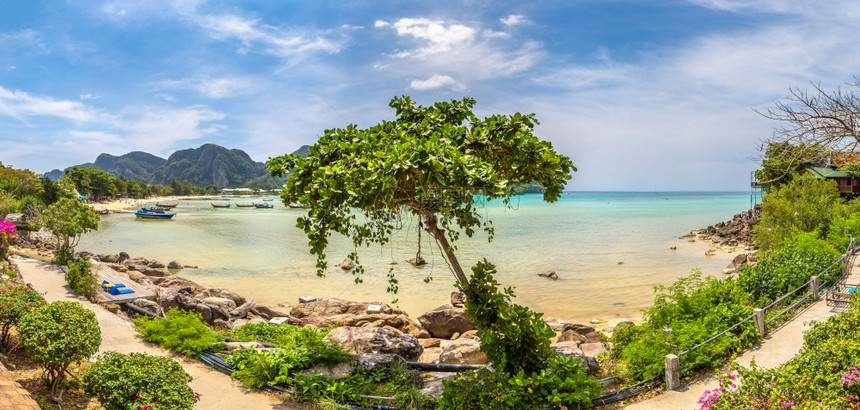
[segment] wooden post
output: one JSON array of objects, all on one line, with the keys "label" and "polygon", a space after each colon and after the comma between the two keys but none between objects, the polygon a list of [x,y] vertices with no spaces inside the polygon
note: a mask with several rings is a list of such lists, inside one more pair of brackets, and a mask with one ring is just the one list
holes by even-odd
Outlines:
[{"label": "wooden post", "polygon": [[667,390],[676,390],[681,387],[680,384],[680,357],[674,354],[669,354],[665,356],[665,384]]},{"label": "wooden post", "polygon": [[817,275],[816,276],[812,276],[811,279],[810,285],[812,292],[812,300],[814,301],[818,301],[820,297],[819,292],[819,279]]},{"label": "wooden post", "polygon": [[762,308],[755,308],[753,312],[753,319],[756,327],[759,331],[761,337],[764,337],[766,335],[765,312]]}]

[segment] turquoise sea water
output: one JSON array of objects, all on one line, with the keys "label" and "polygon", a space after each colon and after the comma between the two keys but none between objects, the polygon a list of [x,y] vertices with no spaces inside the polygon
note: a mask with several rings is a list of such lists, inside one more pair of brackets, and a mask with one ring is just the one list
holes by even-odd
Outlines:
[{"label": "turquoise sea water", "polygon": [[[497,266],[500,283],[515,286],[519,302],[555,317],[572,320],[597,318],[606,319],[634,317],[653,301],[653,285],[667,284],[699,267],[707,274],[719,275],[733,255],[704,256],[708,246],[677,238],[689,231],[711,225],[749,208],[750,194],[693,192],[629,193],[581,192],[564,194],[557,203],[545,204],[540,195],[522,195],[513,201],[514,209],[507,209],[499,203],[486,203],[482,212],[495,223],[495,238],[490,244],[482,231],[469,238],[462,234],[457,252],[464,269],[485,257]],[[294,222],[304,211],[285,208],[276,198],[274,209],[235,208],[213,209],[209,200],[182,200],[172,221],[140,221],[131,214],[111,214],[102,218],[99,230],[85,235],[76,249],[104,253],[128,252],[133,256],[198,265],[199,269],[184,269],[179,274],[206,286],[228,288],[260,302],[275,305],[279,303],[296,304],[298,296],[339,297],[352,300],[390,302],[396,297],[386,294],[386,275],[391,268],[401,283],[397,303],[413,317],[448,302],[454,279],[427,233],[422,235],[422,252],[429,265],[419,269],[404,262],[415,255],[418,237],[414,219],[409,219],[388,245],[358,249],[366,271],[363,284],[353,284],[353,276],[336,267],[354,247],[344,238],[334,237],[327,253],[330,267],[325,278],[315,276],[315,258],[308,253],[307,238]],[[561,278],[556,281],[537,276],[542,271],[554,269]],[[252,200],[234,198],[233,203]]]}]

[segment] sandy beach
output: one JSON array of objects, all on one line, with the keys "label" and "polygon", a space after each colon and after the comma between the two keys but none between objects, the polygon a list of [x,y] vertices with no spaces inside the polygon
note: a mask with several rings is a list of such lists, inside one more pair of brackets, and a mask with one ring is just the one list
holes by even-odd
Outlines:
[{"label": "sandy beach", "polygon": [[124,210],[133,210],[148,205],[154,205],[157,203],[173,203],[177,201],[212,198],[211,194],[203,196],[163,196],[151,197],[140,199],[132,199],[128,198],[120,199],[104,202],[90,203],[89,205],[96,211],[101,211],[106,210],[112,212],[116,212]]}]

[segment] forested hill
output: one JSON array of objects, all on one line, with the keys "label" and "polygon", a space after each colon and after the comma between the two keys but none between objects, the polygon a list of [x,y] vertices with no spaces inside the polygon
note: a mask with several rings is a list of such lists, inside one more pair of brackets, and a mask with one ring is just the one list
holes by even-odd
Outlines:
[{"label": "forested hill", "polygon": [[[213,185],[221,187],[237,187],[255,185],[273,185],[263,163],[254,161],[247,153],[238,149],[229,149],[213,144],[205,144],[195,149],[186,149],[174,152],[166,160],[148,153],[137,151],[118,156],[104,153],[98,156],[95,162],[81,165],[88,167],[96,167],[117,176],[121,176],[129,180],[152,184],[169,185],[172,180],[186,181],[196,186],[204,186]],[[54,170],[46,175],[55,181],[64,175],[64,171]],[[293,153],[300,155],[307,152],[307,146],[302,146]]]}]

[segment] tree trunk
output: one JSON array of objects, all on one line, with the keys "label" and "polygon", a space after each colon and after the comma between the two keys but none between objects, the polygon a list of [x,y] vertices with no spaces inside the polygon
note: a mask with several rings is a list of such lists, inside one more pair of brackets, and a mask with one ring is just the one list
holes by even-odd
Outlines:
[{"label": "tree trunk", "polygon": [[439,242],[444,254],[443,256],[447,259],[450,267],[455,277],[466,292],[469,299],[469,281],[460,264],[445,234],[445,231],[439,228],[436,217],[428,211],[420,210],[424,218],[424,229],[430,234]]}]

